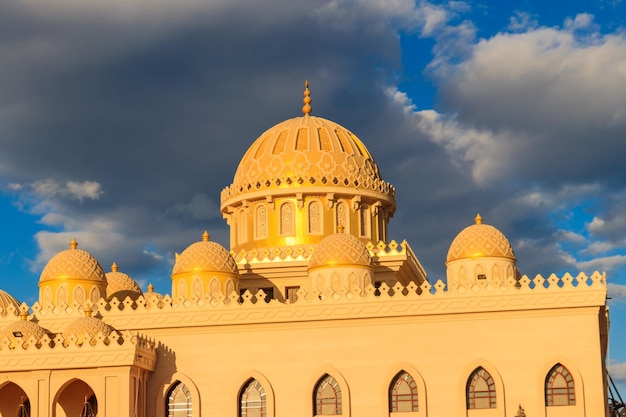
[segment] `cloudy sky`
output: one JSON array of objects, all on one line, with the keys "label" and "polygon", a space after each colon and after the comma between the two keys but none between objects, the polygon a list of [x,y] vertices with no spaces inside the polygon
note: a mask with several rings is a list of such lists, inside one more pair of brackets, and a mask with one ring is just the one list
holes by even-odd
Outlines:
[{"label": "cloudy sky", "polygon": [[304,79],[311,81],[313,114],[339,122],[359,136],[374,155],[384,178],[397,187],[398,210],[390,225],[392,239],[407,239],[434,281],[444,277],[446,251],[453,237],[479,213],[508,236],[515,249],[520,268],[524,274],[607,271],[610,284],[612,323],[611,359],[615,376],[626,381],[626,163],[626,4],[621,0],[551,2],[527,0],[514,5],[498,0],[436,2],[401,0],[185,0],[35,1],[0,2],[0,211],[3,228],[0,243],[0,286],[25,302],[37,300],[37,280],[45,263],[74,237],[108,269],[113,260],[145,287],[151,281],[159,292],[169,292],[173,253],[196,241],[206,228],[217,241],[228,246],[226,225],[219,215],[219,192],[230,183],[243,152],[264,130],[285,119],[300,115]]}]

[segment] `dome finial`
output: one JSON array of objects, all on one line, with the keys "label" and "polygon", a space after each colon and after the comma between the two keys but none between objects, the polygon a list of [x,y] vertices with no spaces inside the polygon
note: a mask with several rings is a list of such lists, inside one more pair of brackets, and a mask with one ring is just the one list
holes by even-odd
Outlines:
[{"label": "dome finial", "polygon": [[154,287],[152,283],[149,283],[148,288],[148,292],[151,293],[154,291]]},{"label": "dome finial", "polygon": [[117,266],[116,262],[113,262],[112,266],[111,264],[111,271],[114,272],[118,272],[118,264]]},{"label": "dome finial", "polygon": [[21,320],[22,321],[26,321],[28,317],[28,312],[26,311],[21,311],[19,315],[19,316]]},{"label": "dome finial", "polygon": [[312,108],[311,108],[310,104],[312,100],[310,97],[309,84],[308,80],[306,80],[305,83],[304,100],[303,98],[304,105],[302,108],[303,113],[307,116],[310,114]]},{"label": "dome finial", "polygon": [[338,225],[337,228],[337,233],[344,233],[345,227],[342,225]]},{"label": "dome finial", "polygon": [[93,311],[89,305],[86,305],[84,309],[85,318],[86,317],[92,317],[92,315]]},{"label": "dome finial", "polygon": [[69,247],[72,249],[76,249],[78,244],[75,238],[72,238],[71,242],[69,243]]},{"label": "dome finial", "polygon": [[202,241],[206,242],[210,240],[210,235],[206,229],[202,235]]},{"label": "dome finial", "polygon": [[483,223],[483,219],[481,215],[479,214],[477,214],[474,220],[475,220],[475,224],[477,224],[478,225]]}]

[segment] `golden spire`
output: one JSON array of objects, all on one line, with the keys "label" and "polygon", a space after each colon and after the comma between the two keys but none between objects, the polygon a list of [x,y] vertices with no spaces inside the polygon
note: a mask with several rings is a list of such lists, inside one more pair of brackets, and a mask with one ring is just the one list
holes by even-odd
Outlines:
[{"label": "golden spire", "polygon": [[117,272],[118,270],[118,266],[114,261],[113,264],[111,266],[111,271],[113,272]]},{"label": "golden spire", "polygon": [[308,79],[307,81],[306,79],[305,83],[304,100],[303,98],[304,105],[302,108],[303,113],[308,116],[311,112],[311,108],[310,104],[312,100],[311,101],[310,95]]},{"label": "golden spire", "polygon": [[202,241],[206,242],[210,240],[210,236],[208,232],[208,231],[205,230],[203,234],[202,235]]},{"label": "golden spire", "polygon": [[154,291],[154,287],[152,283],[151,282],[148,286],[148,292],[151,293]]},{"label": "golden spire", "polygon": [[338,225],[337,228],[337,233],[344,233],[345,228],[344,227],[343,225]]},{"label": "golden spire", "polygon": [[85,317],[92,317],[92,313],[93,311],[89,305],[87,305],[84,309]]},{"label": "golden spire", "polygon": [[475,224],[479,225],[483,223],[483,219],[480,214],[477,214],[474,220],[475,220]]},{"label": "golden spire", "polygon": [[76,238],[72,238],[71,243],[70,241],[69,245],[71,249],[76,249],[78,244],[76,240],[74,239]]},{"label": "golden spire", "polygon": [[19,316],[21,320],[22,321],[26,321],[28,317],[28,312],[26,311],[21,311],[19,315]]}]

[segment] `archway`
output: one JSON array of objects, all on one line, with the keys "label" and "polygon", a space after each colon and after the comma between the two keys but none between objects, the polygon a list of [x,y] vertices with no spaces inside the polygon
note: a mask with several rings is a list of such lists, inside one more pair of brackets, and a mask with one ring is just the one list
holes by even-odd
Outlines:
[{"label": "archway", "polygon": [[54,406],[55,413],[54,417],[93,417],[97,416],[98,410],[98,403],[94,391],[88,384],[81,380],[73,380],[62,387],[57,394]]},{"label": "archway", "polygon": [[0,417],[30,417],[30,403],[28,397],[23,389],[13,382],[8,382],[0,387],[0,412]]}]

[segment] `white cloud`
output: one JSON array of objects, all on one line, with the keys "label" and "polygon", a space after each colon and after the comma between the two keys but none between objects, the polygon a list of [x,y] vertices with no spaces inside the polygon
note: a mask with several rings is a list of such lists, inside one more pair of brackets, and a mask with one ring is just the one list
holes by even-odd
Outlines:
[{"label": "white cloud", "polygon": [[626,255],[610,255],[612,256],[598,257],[590,260],[577,262],[577,266],[580,270],[587,271],[591,272],[596,271],[602,272],[612,270],[616,268],[621,266],[626,265]]},{"label": "white cloud", "polygon": [[[97,182],[93,181],[85,181],[81,182],[75,181],[68,181],[64,183],[60,183],[52,179],[46,179],[33,182],[29,184],[23,184],[13,183],[9,185],[9,189],[13,191],[22,192],[26,190],[35,197],[44,200],[53,199],[59,197],[82,202],[85,200],[97,200],[102,196],[103,192],[101,185]],[[45,203],[42,200],[41,204]],[[28,196],[23,197],[28,198]]]},{"label": "white cloud", "polygon": [[[626,285],[607,283],[608,292],[608,296],[615,302],[622,302],[626,301]],[[625,371],[624,377],[626,377],[626,373]]]}]

